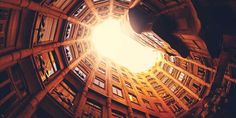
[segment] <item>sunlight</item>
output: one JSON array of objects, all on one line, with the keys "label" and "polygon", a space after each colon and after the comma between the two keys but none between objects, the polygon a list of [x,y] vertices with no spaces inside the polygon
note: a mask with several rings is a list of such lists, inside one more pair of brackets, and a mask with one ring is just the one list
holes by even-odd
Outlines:
[{"label": "sunlight", "polygon": [[97,52],[103,56],[109,58],[115,62],[129,69],[134,72],[139,72],[144,71],[150,68],[154,65],[158,58],[158,53],[149,47],[146,47],[142,45],[133,39],[130,38],[126,33],[122,32],[121,26],[120,25],[120,21],[115,19],[110,18],[95,26],[92,32],[92,42]]}]

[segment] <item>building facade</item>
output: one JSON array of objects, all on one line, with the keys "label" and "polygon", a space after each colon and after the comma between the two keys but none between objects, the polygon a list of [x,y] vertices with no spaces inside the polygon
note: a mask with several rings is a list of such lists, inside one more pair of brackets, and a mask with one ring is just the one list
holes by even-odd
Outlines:
[{"label": "building facade", "polygon": [[[226,117],[231,117],[235,115],[235,111],[228,104],[234,105],[235,101],[236,66],[235,41],[234,29],[222,29],[223,35],[219,35],[222,39],[214,45],[221,44],[214,50],[210,44],[212,37],[207,35],[199,34],[201,28],[206,29],[208,19],[203,17],[201,10],[209,6],[210,1],[200,0],[200,3],[190,0],[86,0],[0,0],[0,7],[0,111],[1,117],[31,117],[35,118],[48,117],[57,117],[96,118],[158,118],[187,117],[210,117],[227,113]],[[151,14],[147,16],[156,16],[164,14],[178,21],[178,28],[169,33],[173,36],[177,37],[182,43],[176,47],[173,47],[173,43],[153,29],[154,25],[143,25],[141,33],[131,32],[132,36],[141,43],[162,52],[160,58],[153,67],[147,71],[139,73],[133,73],[128,69],[110,60],[99,55],[95,50],[90,41],[91,35],[91,28],[96,24],[101,22],[108,17],[113,17],[118,19],[123,18],[125,24],[130,24],[126,21],[132,22],[128,17],[128,10],[140,5]],[[221,3],[223,3],[233,9],[236,4],[233,0],[226,2],[216,2],[212,8],[216,6],[221,8]],[[178,46],[185,45],[186,52],[180,52]],[[202,30],[208,32],[213,35],[215,30]],[[226,9],[225,13],[229,13]]]}]

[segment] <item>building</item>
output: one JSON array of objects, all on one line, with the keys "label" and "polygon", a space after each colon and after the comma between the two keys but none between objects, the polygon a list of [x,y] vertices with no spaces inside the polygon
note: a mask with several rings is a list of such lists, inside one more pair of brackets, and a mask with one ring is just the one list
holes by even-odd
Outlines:
[{"label": "building", "polygon": [[[236,2],[232,0],[224,1],[197,0],[87,0],[0,0],[0,103],[0,111],[1,117],[31,117],[35,118],[48,117],[57,117],[96,118],[137,118],[208,117],[234,117],[236,114],[235,108],[236,76],[236,63],[235,14]],[[109,17],[110,16],[118,19],[123,18],[124,30],[135,30],[129,34],[139,42],[162,52],[160,61],[157,61],[155,65],[147,71],[143,72],[137,74],[111,60],[100,56],[94,49],[89,39],[91,38],[91,27]],[[135,22],[134,19],[141,20],[140,22]],[[174,23],[173,27],[170,23]]]}]

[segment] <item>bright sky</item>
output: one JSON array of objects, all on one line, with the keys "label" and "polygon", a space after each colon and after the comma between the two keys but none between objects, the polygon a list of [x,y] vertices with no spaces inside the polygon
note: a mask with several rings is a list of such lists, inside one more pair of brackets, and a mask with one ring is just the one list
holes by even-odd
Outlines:
[{"label": "bright sky", "polygon": [[133,39],[132,39],[122,31],[119,20],[114,20],[116,19],[109,18],[101,23],[96,25],[93,30],[92,33],[92,42],[95,47],[95,48],[99,54],[106,57],[111,59],[115,62],[129,69],[134,72],[139,72],[147,70],[151,68],[155,63],[157,59],[158,54],[154,50],[149,47],[145,47]]}]

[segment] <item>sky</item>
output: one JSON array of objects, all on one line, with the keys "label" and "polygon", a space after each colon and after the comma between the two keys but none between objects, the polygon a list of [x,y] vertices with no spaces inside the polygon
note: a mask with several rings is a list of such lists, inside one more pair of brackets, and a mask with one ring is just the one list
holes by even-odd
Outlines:
[{"label": "sky", "polygon": [[120,25],[120,21],[115,19],[110,18],[108,19],[103,21],[102,23],[98,24],[93,28],[92,33],[92,43],[98,53],[99,54],[112,60],[116,63],[117,63],[127,68],[131,71],[136,73],[144,71],[149,69],[154,65],[158,58],[158,53],[151,48],[146,46],[144,46],[139,43],[130,37],[124,32],[122,32],[122,29]]}]

